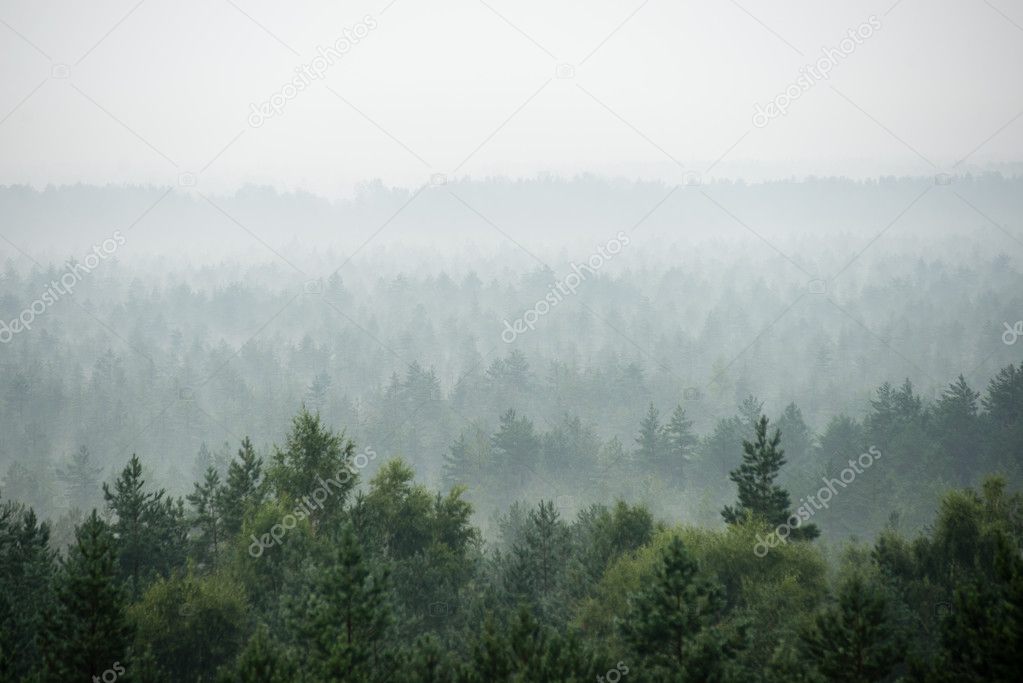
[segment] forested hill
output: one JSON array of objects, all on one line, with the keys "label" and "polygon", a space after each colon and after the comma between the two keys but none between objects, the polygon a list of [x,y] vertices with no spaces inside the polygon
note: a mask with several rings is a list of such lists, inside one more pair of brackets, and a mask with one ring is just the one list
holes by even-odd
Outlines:
[{"label": "forested hill", "polygon": [[[548,499],[517,501],[498,517],[488,541],[474,524],[464,485],[437,492],[417,482],[408,464],[359,446],[303,410],[271,453],[258,453],[246,438],[223,473],[211,465],[184,501],[149,483],[135,455],[101,491],[102,503],[89,513],[78,510],[70,547],[54,541],[52,525],[19,503],[0,502],[0,673],[10,681],[97,681],[344,682],[646,681],[1011,681],[1020,669],[1023,626],[1023,499],[1000,478],[985,478],[980,488],[941,492],[933,521],[922,535],[902,532],[896,515],[873,543],[844,543],[826,552],[818,514],[837,511],[850,521],[877,505],[878,480],[916,477],[894,448],[916,428],[962,418],[976,396],[959,383],[926,412],[907,390],[882,389],[863,433],[891,439],[857,454],[797,501],[779,481],[787,466],[782,435],[761,415],[730,457],[733,488],[714,526],[696,526],[653,515],[647,505],[620,500],[589,505],[570,516]],[[943,459],[954,464],[964,448],[1003,463],[1021,447],[1020,372],[1010,366],[989,389],[975,446],[948,424],[933,433]],[[513,460],[526,430],[510,414],[492,440],[505,482],[525,481],[529,467]],[[96,470],[84,452],[65,473],[70,495],[95,496]],[[652,412],[640,432],[640,454],[661,439]],[[677,417],[663,434],[665,447],[678,448],[685,419]],[[362,478],[371,462],[379,466],[371,480]],[[678,485],[677,495],[693,495],[691,486]],[[660,461],[632,465],[656,469]]]}]

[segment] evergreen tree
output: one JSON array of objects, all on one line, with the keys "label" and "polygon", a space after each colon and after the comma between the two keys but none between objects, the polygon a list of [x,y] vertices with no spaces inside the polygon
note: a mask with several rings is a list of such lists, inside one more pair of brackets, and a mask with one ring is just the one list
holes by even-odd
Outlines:
[{"label": "evergreen tree", "polygon": [[640,658],[650,680],[694,682],[738,680],[736,656],[745,646],[745,637],[742,629],[733,629],[722,624],[726,609],[726,601],[721,587],[701,573],[697,563],[677,536],[673,536],[663,553],[652,578],[646,587],[631,598],[627,617],[620,625],[622,636],[633,653]]},{"label": "evergreen tree", "polygon": [[125,618],[124,597],[118,584],[115,543],[110,528],[94,511],[76,531],[76,541],[60,568],[56,581],[56,603],[46,616],[46,624],[43,631],[39,680],[43,682],[87,681],[128,660],[131,631]]},{"label": "evergreen tree", "polygon": [[516,558],[524,560],[530,596],[543,614],[556,615],[563,612],[558,606],[566,596],[562,594],[566,566],[570,551],[570,539],[567,525],[562,520],[552,501],[542,501],[529,512],[523,536],[516,548]]},{"label": "evergreen tree", "polygon": [[471,468],[469,447],[464,430],[449,448],[449,452],[443,455],[442,474],[442,480],[445,487],[450,488],[459,484],[465,484],[470,479],[466,475],[466,471]]},{"label": "evergreen tree", "polygon": [[223,668],[218,677],[218,683],[292,683],[297,678],[297,667],[287,650],[280,646],[277,639],[271,637],[268,628],[261,624],[249,641],[232,666]]},{"label": "evergreen tree", "polygon": [[535,474],[540,446],[540,439],[536,434],[532,422],[525,417],[518,417],[514,409],[510,409],[500,416],[498,430],[492,437],[492,446],[499,470],[500,476],[506,487],[513,483],[522,486]]},{"label": "evergreen tree", "polygon": [[[807,467],[813,448],[814,435],[805,421],[802,412],[794,402],[787,405],[776,424],[777,429],[785,435],[787,460],[792,467],[801,470]],[[849,454],[847,458],[859,453],[856,451]]]},{"label": "evergreen tree", "polygon": [[[785,462],[783,449],[779,447],[781,440],[780,431],[775,430],[774,436],[769,439],[767,430],[768,422],[766,416],[762,416],[756,425],[755,442],[743,441],[744,459],[738,468],[730,473],[730,479],[738,486],[738,501],[735,507],[726,506],[721,513],[727,524],[738,524],[749,516],[762,520],[772,527],[784,524],[791,517],[789,493],[774,482]],[[792,525],[790,537],[800,539],[813,539],[820,533],[814,524]]]},{"label": "evergreen tree", "polygon": [[959,375],[956,381],[946,389],[934,407],[935,427],[942,456],[948,460],[955,477],[960,484],[967,484],[980,463],[980,444],[982,436],[978,408],[979,393],[969,387],[963,375]]},{"label": "evergreen tree", "polygon": [[763,412],[764,402],[752,395],[748,395],[739,406],[738,411],[739,418],[748,430],[755,430],[757,424]]},{"label": "evergreen tree", "polygon": [[93,466],[90,453],[86,446],[82,446],[63,467],[57,469],[57,477],[64,485],[69,508],[85,511],[90,509],[97,503],[99,487],[99,477],[103,468]]},{"label": "evergreen tree", "polygon": [[292,421],[292,428],[287,437],[284,448],[276,447],[268,475],[271,484],[278,497],[288,501],[297,501],[310,494],[328,479],[332,502],[319,512],[328,519],[336,518],[342,511],[348,495],[355,485],[355,476],[351,474],[351,464],[355,454],[355,444],[342,433],[335,433],[322,423],[319,415],[310,414],[304,407]]},{"label": "evergreen tree", "polygon": [[662,473],[680,486],[684,481],[685,467],[692,457],[698,440],[692,429],[692,421],[687,418],[685,411],[681,405],[677,405],[664,431],[665,438],[666,468]]},{"label": "evergreen tree", "polygon": [[856,683],[886,680],[902,657],[901,639],[892,621],[886,599],[878,587],[870,585],[860,575],[854,575],[843,582],[839,590],[838,603],[817,615],[811,625],[800,633],[800,648],[804,659],[829,681]]},{"label": "evergreen tree", "polygon": [[386,573],[372,571],[350,524],[345,524],[341,531],[335,560],[316,569],[308,591],[303,592],[295,609],[292,623],[297,636],[308,648],[307,674],[315,680],[326,682],[383,681],[388,680],[393,660],[388,633],[392,619],[388,598]]},{"label": "evergreen tree", "polygon": [[10,501],[5,501],[0,504],[0,620],[0,680],[18,680],[34,668],[40,655],[37,638],[41,625],[41,616],[52,604],[52,579],[54,567],[54,553],[50,549],[50,529],[48,524],[38,522],[34,512]]},{"label": "evergreen tree", "polygon": [[110,510],[116,517],[113,528],[118,550],[118,560],[122,577],[127,581],[132,597],[136,598],[141,594],[143,586],[154,574],[167,575],[171,569],[184,563],[186,532],[183,503],[166,497],[164,490],[146,491],[140,461],[134,453],[114,485],[113,491],[105,482],[103,486],[104,497]]},{"label": "evergreen tree", "polygon": [[202,561],[215,564],[223,538],[223,492],[219,475],[214,467],[210,466],[206,472],[203,482],[194,484],[194,491],[186,497],[195,510],[193,522],[198,532],[194,541],[197,551],[197,555]]},{"label": "evergreen tree", "polygon": [[666,458],[667,446],[664,430],[659,421],[659,412],[651,402],[646,414],[640,424],[640,431],[635,441],[637,445],[636,459],[640,465],[652,469],[655,476],[659,476],[663,473]]},{"label": "evergreen tree", "polygon": [[256,453],[250,439],[245,436],[237,453],[237,458],[230,463],[228,470],[226,484],[223,489],[221,502],[224,532],[228,535],[235,535],[241,530],[246,514],[260,505],[265,498],[265,488],[262,477],[263,461]]}]

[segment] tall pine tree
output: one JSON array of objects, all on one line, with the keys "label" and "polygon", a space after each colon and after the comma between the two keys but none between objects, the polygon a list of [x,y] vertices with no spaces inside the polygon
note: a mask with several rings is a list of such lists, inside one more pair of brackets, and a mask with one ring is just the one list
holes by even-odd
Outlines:
[{"label": "tall pine tree", "polygon": [[[754,442],[743,441],[744,459],[738,468],[730,473],[730,479],[738,486],[738,500],[735,507],[727,506],[722,510],[722,515],[727,524],[737,524],[751,516],[773,527],[787,523],[791,515],[789,493],[774,482],[785,462],[784,450],[780,448],[781,434],[777,429],[772,437],[768,438],[768,419],[762,415],[756,425]],[[820,532],[814,524],[792,525],[789,537],[796,539],[814,539]]]}]

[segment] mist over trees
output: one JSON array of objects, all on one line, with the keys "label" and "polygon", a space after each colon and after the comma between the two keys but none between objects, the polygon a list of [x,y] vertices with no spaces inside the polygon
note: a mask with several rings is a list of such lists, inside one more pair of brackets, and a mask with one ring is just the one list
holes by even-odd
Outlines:
[{"label": "mist over trees", "polygon": [[[1021,666],[1023,363],[1016,340],[1023,284],[1014,229],[950,210],[947,188],[922,179],[834,180],[679,188],[648,221],[617,237],[631,210],[668,192],[664,186],[583,179],[450,183],[497,225],[528,225],[535,255],[480,240],[442,256],[429,239],[481,231],[480,216],[459,215],[440,193],[429,194],[391,238],[360,254],[358,236],[411,195],[372,184],[344,202],[251,189],[217,201],[263,234],[268,252],[240,255],[200,218],[201,199],[176,192],[62,293],[53,284],[78,263],[8,254],[0,280],[0,674],[2,680],[251,681],[1013,681]],[[32,231],[69,211],[101,218],[77,236],[93,244],[154,198],[152,188],[98,188],[0,189],[0,202],[15,216],[13,238],[32,245]],[[991,213],[1019,216],[1019,179],[963,176],[955,190],[982,198]],[[902,223],[865,233],[847,229],[927,195]],[[196,242],[169,259],[159,251],[171,239]],[[530,224],[527,206],[551,211]],[[823,205],[838,223],[816,222]],[[360,229],[327,236],[339,224]]]}]

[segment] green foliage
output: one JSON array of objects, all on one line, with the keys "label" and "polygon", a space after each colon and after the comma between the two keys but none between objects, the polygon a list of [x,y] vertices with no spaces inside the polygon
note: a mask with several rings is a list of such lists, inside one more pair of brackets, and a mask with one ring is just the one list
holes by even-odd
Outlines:
[{"label": "green foliage", "polygon": [[127,661],[132,632],[125,615],[125,597],[118,583],[114,539],[109,526],[99,518],[95,510],[76,531],[76,542],[62,563],[55,579],[56,598],[52,607],[45,612],[45,622],[40,637],[41,659],[39,663],[38,680],[57,683],[73,680],[87,681],[120,663]]},{"label": "green foliage", "polygon": [[387,572],[374,570],[366,558],[350,525],[344,525],[337,541],[337,551],[332,562],[323,566],[310,567],[306,577],[307,588],[300,593],[291,609],[290,626],[299,642],[307,649],[308,657],[303,664],[307,675],[324,682],[339,681],[386,681],[395,657],[389,637],[392,619],[388,595]]},{"label": "green foliage", "polygon": [[242,646],[248,627],[249,614],[243,588],[234,580],[221,573],[199,577],[190,569],[183,573],[176,573],[169,578],[157,580],[128,612],[137,634],[138,641],[150,648],[157,661],[164,663],[173,680],[210,679],[210,673],[233,659]]},{"label": "green foliage", "polygon": [[719,681],[738,680],[741,670],[736,655],[746,646],[742,628],[730,628],[724,625],[726,602],[722,588],[711,578],[701,572],[698,564],[677,536],[672,536],[647,586],[631,597],[629,611],[620,626],[624,638],[632,653],[643,661],[643,668],[650,680],[703,681]]},{"label": "green foliage", "polygon": [[164,490],[146,491],[140,461],[134,453],[111,489],[106,483],[102,486],[108,509],[116,516],[112,529],[117,542],[117,553],[121,576],[127,583],[132,596],[137,598],[148,582],[158,575],[167,576],[171,570],[184,564],[186,536],[183,503],[166,497]]},{"label": "green foliage", "polygon": [[35,665],[41,655],[36,637],[42,625],[42,614],[52,609],[53,593],[51,582],[54,568],[54,554],[49,547],[50,530],[47,523],[38,521],[33,511],[10,501],[2,501],[0,505],[0,585],[3,589],[0,593],[0,680],[15,680],[27,674]]},{"label": "green foliage", "polygon": [[217,679],[219,683],[290,683],[297,680],[298,668],[292,656],[270,633],[268,628],[261,623],[233,664],[222,669]]},{"label": "green foliage", "polygon": [[262,503],[266,492],[262,473],[263,463],[256,453],[250,439],[245,437],[237,453],[237,458],[229,464],[226,482],[221,495],[221,503],[224,529],[226,534],[233,535],[238,534],[242,527],[246,515],[250,513]]},{"label": "green foliage", "polygon": [[330,491],[330,502],[322,509],[322,517],[326,520],[338,518],[347,500],[348,495],[355,485],[352,462],[355,452],[355,444],[342,433],[334,433],[322,423],[319,415],[310,413],[303,408],[293,420],[283,448],[275,448],[268,474],[268,479],[277,497],[288,501],[297,502],[313,494],[315,489],[324,488]]},{"label": "green foliage", "polygon": [[[722,511],[723,519],[730,524],[736,524],[750,517],[765,522],[772,527],[785,524],[791,515],[789,494],[774,482],[785,462],[784,451],[780,448],[781,434],[778,429],[769,440],[767,433],[768,419],[762,415],[755,427],[755,442],[743,441],[743,460],[738,469],[731,471],[730,478],[738,486],[738,501],[735,507],[727,506]],[[796,539],[813,539],[820,533],[815,524],[801,524],[793,525],[789,538]]]},{"label": "green foliage", "polygon": [[218,471],[211,466],[205,471],[203,483],[194,483],[194,491],[186,497],[194,510],[193,524],[197,531],[193,540],[196,550],[196,554],[202,562],[207,563],[211,566],[215,565],[220,547],[224,540],[223,504],[223,492]]},{"label": "green foliage", "polygon": [[812,625],[801,632],[799,645],[804,661],[817,670],[826,680],[851,683],[886,680],[903,657],[902,640],[892,621],[887,601],[883,593],[860,576],[852,576],[839,587],[837,604],[827,608],[815,617]]}]

